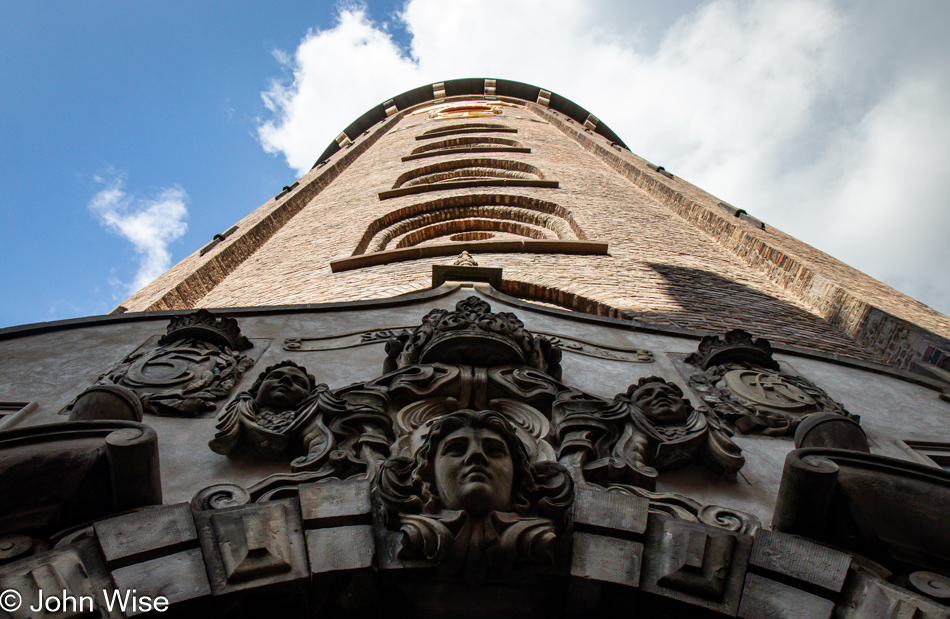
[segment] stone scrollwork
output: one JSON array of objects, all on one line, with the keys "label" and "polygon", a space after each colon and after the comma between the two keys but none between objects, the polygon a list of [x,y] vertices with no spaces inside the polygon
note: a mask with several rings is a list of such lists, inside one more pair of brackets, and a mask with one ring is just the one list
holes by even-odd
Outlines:
[{"label": "stone scrollwork", "polygon": [[751,534],[760,528],[761,522],[754,515],[723,506],[703,504],[682,494],[670,492],[656,492],[628,485],[609,485],[607,491],[641,497],[650,501],[650,512],[666,514],[680,520],[705,524],[738,533]]},{"label": "stone scrollwork", "polygon": [[802,377],[782,370],[773,358],[770,343],[762,338],[755,339],[748,333],[737,329],[720,336],[706,336],[701,342],[696,352],[688,356],[680,367],[688,378],[690,385],[713,411],[718,419],[744,434],[759,434],[779,436],[792,436],[799,424],[810,415],[821,412],[838,414],[858,420],[814,383]]},{"label": "stone scrollwork", "polygon": [[314,472],[311,478],[335,477],[344,478],[361,473],[374,474],[376,465],[385,458],[394,439],[391,422],[385,411],[385,396],[375,392],[350,391],[340,396],[334,393],[324,384],[316,384],[315,378],[302,367],[291,361],[284,361],[265,369],[249,390],[238,394],[218,419],[215,436],[208,445],[215,452],[231,456],[244,449],[269,458],[293,458],[291,470]]},{"label": "stone scrollwork", "polygon": [[553,560],[557,536],[564,531],[566,512],[573,501],[573,483],[566,469],[555,462],[533,462],[511,424],[497,411],[458,410],[437,418],[424,442],[412,458],[397,456],[387,460],[380,469],[378,487],[387,515],[387,527],[402,533],[401,558],[425,558],[435,562],[444,577],[461,575],[471,582],[502,579],[518,563],[549,563]]},{"label": "stone scrollwork", "polygon": [[559,444],[558,459],[582,475],[586,481],[602,485],[623,484],[653,490],[658,470],[676,469],[695,461],[720,474],[733,475],[745,464],[740,449],[730,440],[728,432],[702,412],[695,410],[678,386],[655,376],[642,379],[610,402],[577,392],[562,393],[554,406],[555,434]]}]

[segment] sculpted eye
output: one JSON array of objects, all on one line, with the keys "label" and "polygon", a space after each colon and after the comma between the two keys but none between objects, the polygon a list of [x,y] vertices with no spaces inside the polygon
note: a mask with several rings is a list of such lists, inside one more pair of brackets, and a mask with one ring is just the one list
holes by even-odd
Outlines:
[{"label": "sculpted eye", "polygon": [[464,454],[466,450],[466,447],[462,441],[452,441],[443,445],[443,447],[441,451],[443,455],[460,456]]},{"label": "sculpted eye", "polygon": [[501,442],[490,442],[485,445],[485,451],[489,456],[496,457],[504,457],[508,455],[508,450],[506,444]]}]

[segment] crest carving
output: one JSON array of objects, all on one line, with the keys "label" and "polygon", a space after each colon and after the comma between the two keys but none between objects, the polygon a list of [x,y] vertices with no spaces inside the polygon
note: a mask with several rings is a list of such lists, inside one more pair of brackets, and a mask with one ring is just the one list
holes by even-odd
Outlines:
[{"label": "crest carving", "polygon": [[676,362],[693,389],[713,411],[716,419],[743,434],[759,434],[791,437],[802,421],[810,415],[821,412],[837,414],[857,419],[814,383],[805,378],[783,370],[773,358],[770,344],[763,338],[754,339],[749,333],[737,329],[720,336],[708,336],[703,338],[696,352],[686,357],[683,363]]},{"label": "crest carving", "polygon": [[197,417],[215,410],[219,402],[228,396],[237,382],[254,361],[239,351],[253,347],[251,342],[242,335],[236,321],[231,318],[215,316],[203,309],[192,314],[171,318],[166,334],[159,339],[156,346],[132,353],[98,379],[96,386],[117,386],[129,389],[138,397],[145,413],[161,416]]},{"label": "crest carving", "polygon": [[561,351],[547,339],[536,337],[525,329],[523,324],[514,314],[506,312],[494,313],[487,302],[474,295],[457,303],[455,312],[437,309],[430,311],[410,334],[399,334],[387,343],[386,371],[415,364],[436,362],[487,367],[510,365],[525,365],[559,378]]}]

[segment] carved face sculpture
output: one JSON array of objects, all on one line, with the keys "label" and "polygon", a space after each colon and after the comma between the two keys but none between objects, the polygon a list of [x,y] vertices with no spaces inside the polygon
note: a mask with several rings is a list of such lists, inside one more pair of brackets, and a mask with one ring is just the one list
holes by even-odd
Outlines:
[{"label": "carved face sculpture", "polygon": [[255,397],[255,401],[261,410],[279,412],[293,409],[308,396],[313,385],[311,379],[303,369],[295,365],[282,365],[269,370],[260,384]]},{"label": "carved face sculpture", "polygon": [[461,427],[442,438],[435,453],[434,467],[437,489],[441,500],[446,509],[463,510],[475,515],[481,515],[490,511],[508,511],[511,506],[514,466],[507,440],[497,432],[488,428]]},{"label": "carved face sculpture", "polygon": [[648,419],[658,425],[672,425],[685,423],[692,409],[691,405],[683,398],[683,394],[679,387],[655,376],[648,379],[642,379],[631,395],[631,399],[643,412]]}]

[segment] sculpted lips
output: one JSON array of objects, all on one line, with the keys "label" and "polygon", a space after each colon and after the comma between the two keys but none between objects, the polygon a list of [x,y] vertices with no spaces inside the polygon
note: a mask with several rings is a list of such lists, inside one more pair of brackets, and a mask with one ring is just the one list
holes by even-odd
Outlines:
[{"label": "sculpted lips", "polygon": [[487,469],[480,466],[472,466],[462,472],[462,480],[473,483],[479,482],[486,483],[490,481],[491,477]]}]

